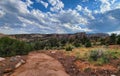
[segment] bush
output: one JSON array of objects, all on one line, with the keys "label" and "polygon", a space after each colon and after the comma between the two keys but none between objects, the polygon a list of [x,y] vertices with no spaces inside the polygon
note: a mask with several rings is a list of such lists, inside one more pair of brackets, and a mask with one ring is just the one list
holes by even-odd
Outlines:
[{"label": "bush", "polygon": [[102,57],[98,58],[97,63],[97,64],[101,65],[109,62],[110,60],[107,55],[103,55]]},{"label": "bush", "polygon": [[117,38],[117,44],[119,44],[120,46],[120,35],[118,35]]},{"label": "bush", "polygon": [[89,41],[85,43],[85,47],[91,47],[92,45],[90,41]]},{"label": "bush", "polygon": [[82,45],[78,42],[74,42],[73,45],[76,47],[80,47]]},{"label": "bush", "polygon": [[37,50],[41,50],[45,48],[46,44],[45,42],[39,41],[40,42],[35,42],[34,45],[34,49]]},{"label": "bush", "polygon": [[99,50],[94,50],[90,51],[88,55],[89,55],[88,58],[89,61],[93,61],[97,63],[98,64],[103,65],[101,64],[107,63],[111,60],[114,59],[118,59],[120,56],[120,52],[108,50],[107,51]]},{"label": "bush", "polygon": [[95,50],[91,51],[90,50],[89,60],[96,61],[97,61],[98,57],[98,51],[93,51]]},{"label": "bush", "polygon": [[71,45],[67,45],[65,49],[67,51],[72,51],[73,47]]},{"label": "bush", "polygon": [[109,56],[109,54],[106,54],[108,53],[101,50],[93,50],[91,51],[90,52],[88,57],[89,59],[89,61],[95,61],[96,63],[101,65],[105,63],[108,63],[110,59]]},{"label": "bush", "polygon": [[0,56],[3,56],[1,57],[5,56],[9,56],[20,55],[24,55],[28,53],[29,51],[33,50],[33,47],[29,44],[22,41],[19,41],[15,39],[12,39],[8,37],[3,37],[1,38],[0,39]]}]

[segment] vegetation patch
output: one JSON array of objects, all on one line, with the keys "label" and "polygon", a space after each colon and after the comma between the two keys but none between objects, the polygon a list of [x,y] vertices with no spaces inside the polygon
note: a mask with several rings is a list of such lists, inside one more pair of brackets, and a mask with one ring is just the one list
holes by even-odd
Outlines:
[{"label": "vegetation patch", "polygon": [[73,47],[72,45],[67,45],[65,49],[67,51],[72,51]]},{"label": "vegetation patch", "polygon": [[24,55],[31,51],[32,49],[33,51],[33,47],[29,44],[25,42],[14,39],[12,39],[8,37],[4,37],[0,38],[0,56],[3,57],[9,56],[20,55]]},{"label": "vegetation patch", "polygon": [[88,61],[93,62],[96,64],[100,65],[105,64],[110,62],[110,60],[117,59],[120,57],[120,52],[116,51],[106,50],[108,51],[98,50],[91,50],[88,55]]}]

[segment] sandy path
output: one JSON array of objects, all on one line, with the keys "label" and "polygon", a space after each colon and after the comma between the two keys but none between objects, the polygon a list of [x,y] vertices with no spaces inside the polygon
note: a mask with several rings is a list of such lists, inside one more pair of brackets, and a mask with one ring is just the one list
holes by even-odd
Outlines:
[{"label": "sandy path", "polygon": [[12,75],[9,76],[69,76],[65,71],[63,67],[60,62],[59,62],[53,58],[45,54],[41,53],[32,53],[28,55],[28,58],[26,64],[25,64],[17,69],[15,71]]}]

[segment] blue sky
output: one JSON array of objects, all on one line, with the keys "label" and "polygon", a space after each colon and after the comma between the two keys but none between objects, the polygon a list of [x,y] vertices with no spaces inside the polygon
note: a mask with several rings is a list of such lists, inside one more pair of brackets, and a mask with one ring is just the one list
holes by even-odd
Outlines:
[{"label": "blue sky", "polygon": [[97,33],[120,33],[120,0],[0,0],[0,33],[9,34],[22,34],[27,33],[25,34],[36,33],[46,34],[53,33],[74,33],[78,32]]}]

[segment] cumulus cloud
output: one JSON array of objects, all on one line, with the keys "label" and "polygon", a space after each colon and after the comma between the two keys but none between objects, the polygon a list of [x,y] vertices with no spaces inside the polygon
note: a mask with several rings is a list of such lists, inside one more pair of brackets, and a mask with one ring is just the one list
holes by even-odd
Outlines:
[{"label": "cumulus cloud", "polygon": [[48,0],[48,1],[52,6],[50,9],[51,11],[56,12],[62,10],[64,7],[64,3],[60,0]]},{"label": "cumulus cloud", "polygon": [[111,10],[111,2],[110,4],[109,0],[100,0],[102,4],[101,3],[100,10],[102,13],[103,13],[107,11]]},{"label": "cumulus cloud", "polygon": [[79,11],[83,10],[82,9],[82,6],[81,5],[77,5],[76,9]]},{"label": "cumulus cloud", "polygon": [[[42,12],[41,10],[35,9],[29,10],[28,7],[33,7],[30,5],[35,4],[30,0],[26,0],[28,1],[24,2],[20,0],[16,1],[17,0],[2,0],[0,3],[0,7],[5,10],[3,11],[6,13],[3,18],[0,18],[0,28],[2,29],[6,29],[2,32],[6,33],[8,32],[11,33],[43,33],[64,33],[73,32],[86,31],[90,31],[86,26],[82,27],[80,26],[83,25],[84,25],[88,23],[86,18],[82,17],[83,16],[79,14],[78,11],[70,9],[66,10],[63,10],[64,6],[64,4],[59,0],[48,0],[52,7],[50,7],[51,11],[55,12],[57,13],[47,12]],[[4,27],[6,22],[9,26]],[[46,7],[48,6],[47,4]],[[11,32],[14,31],[16,32]],[[40,1],[41,3],[41,0]],[[60,12],[57,12],[58,11]],[[3,31],[0,31],[1,32]]]},{"label": "cumulus cloud", "polygon": [[4,10],[0,9],[0,17],[3,17],[5,14]]},{"label": "cumulus cloud", "polygon": [[107,32],[108,34],[117,33],[115,34],[120,34],[120,31],[112,31],[111,32]]},{"label": "cumulus cloud", "polygon": [[[32,0],[27,0],[24,2],[20,0],[0,0],[0,32],[12,34],[15,33],[64,33],[83,32],[109,32],[119,31],[120,29],[120,25],[119,27],[120,21],[120,3],[115,0],[100,0],[101,3],[99,7],[101,9],[97,10],[92,10],[86,6],[83,7],[83,6],[79,4],[74,8],[72,9],[73,8],[64,9],[64,3],[60,0],[46,0],[48,1],[40,0],[35,0],[38,2],[42,5],[44,5],[47,10],[49,9],[51,11],[43,12],[42,10],[38,9],[34,9],[32,5],[34,5],[34,1],[33,3]],[[28,7],[32,8],[31,9],[30,11]]]},{"label": "cumulus cloud", "polygon": [[30,6],[34,3],[30,0],[26,0],[26,5],[30,7],[32,7]]},{"label": "cumulus cloud", "polygon": [[46,9],[48,7],[48,3],[42,0],[35,0],[39,3],[41,3]]},{"label": "cumulus cloud", "polygon": [[120,25],[119,27],[120,23],[120,20],[119,22],[120,18],[120,9],[114,9],[116,10],[112,10],[107,12],[103,14],[102,13],[98,15],[101,17],[97,17],[96,20],[91,20],[88,26],[89,28],[94,30],[94,32],[107,32],[116,31],[120,30]]},{"label": "cumulus cloud", "polygon": [[[80,25],[86,25],[88,23],[86,18],[83,17],[75,10],[70,9],[66,11],[62,11],[58,16],[57,14],[57,18],[63,26],[65,28],[74,32],[81,31],[91,31],[85,27],[83,28],[82,29]],[[72,19],[71,20],[71,18],[72,18]]]},{"label": "cumulus cloud", "polygon": [[90,18],[93,19],[95,19],[93,15],[92,16],[92,11],[90,10],[86,7],[82,10],[85,10],[82,12]]},{"label": "cumulus cloud", "polygon": [[120,8],[120,2],[117,2],[117,0],[100,0],[101,3],[100,8],[100,13],[104,13],[108,11]]},{"label": "cumulus cloud", "polygon": [[46,9],[48,7],[48,3],[43,1],[40,2],[45,6]]},{"label": "cumulus cloud", "polygon": [[93,15],[93,11],[88,9],[87,7],[83,8],[81,5],[77,5],[76,10],[83,13],[83,15],[84,15],[89,18],[91,19],[95,19],[95,17]]}]

